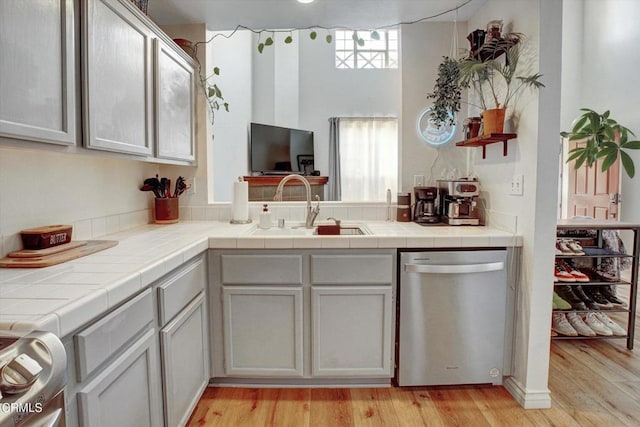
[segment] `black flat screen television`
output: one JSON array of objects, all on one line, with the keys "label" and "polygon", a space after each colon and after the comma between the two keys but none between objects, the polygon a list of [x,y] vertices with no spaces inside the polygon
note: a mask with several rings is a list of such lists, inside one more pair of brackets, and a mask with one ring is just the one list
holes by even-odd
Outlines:
[{"label": "black flat screen television", "polygon": [[255,123],[250,124],[250,155],[251,169],[252,173],[273,174],[282,174],[293,173],[310,174],[314,169],[314,135],[313,131],[294,129]]}]

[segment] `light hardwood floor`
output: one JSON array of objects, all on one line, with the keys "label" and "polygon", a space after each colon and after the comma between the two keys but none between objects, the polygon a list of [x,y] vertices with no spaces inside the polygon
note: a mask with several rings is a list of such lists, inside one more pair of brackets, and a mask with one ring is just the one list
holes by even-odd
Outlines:
[{"label": "light hardwood floor", "polygon": [[[592,426],[596,427],[640,426],[640,342],[636,338],[633,352],[628,350],[624,340],[552,341],[549,385],[552,395],[552,408],[544,410],[523,410],[503,387],[481,386],[358,389],[276,389],[208,388],[190,419],[189,426],[290,426],[295,427],[314,426],[472,426]],[[636,317],[636,331],[640,326]]]}]

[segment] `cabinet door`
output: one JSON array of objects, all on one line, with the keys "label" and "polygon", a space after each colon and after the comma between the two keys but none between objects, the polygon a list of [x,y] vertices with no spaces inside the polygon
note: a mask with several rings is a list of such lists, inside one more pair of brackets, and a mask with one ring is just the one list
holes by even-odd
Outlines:
[{"label": "cabinet door", "polygon": [[1,0],[0,5],[0,93],[0,136],[22,139],[64,144],[74,144],[76,140],[76,121],[74,44],[74,12],[72,0],[43,0],[39,1]]},{"label": "cabinet door", "polygon": [[110,365],[77,393],[81,425],[95,427],[115,426],[120,427],[156,427],[162,424],[162,415],[159,389],[160,385],[157,364],[157,347],[154,329],[150,329]]},{"label": "cabinet door", "polygon": [[156,114],[156,126],[157,156],[162,158],[193,161],[195,157],[195,129],[194,125],[195,109],[195,82],[193,66],[189,63],[175,51],[158,39],[155,39],[155,65],[156,75],[155,84]]},{"label": "cabinet door", "polygon": [[392,341],[391,333],[392,325],[392,286],[363,287],[339,286],[341,287],[312,287],[311,294],[312,314],[312,375],[317,376],[345,376],[354,377],[369,376],[392,377],[391,355]]},{"label": "cabinet door", "polygon": [[223,298],[223,324],[225,371],[226,375],[273,377],[283,376],[298,377],[303,375],[303,350],[302,289],[266,286],[258,287],[225,287],[222,292]]},{"label": "cabinet door", "polygon": [[162,359],[162,369],[164,381],[164,395],[165,425],[169,427],[186,425],[189,418],[209,380],[209,373],[207,321],[204,293],[202,291],[198,297],[181,312],[176,318],[160,331]]},{"label": "cabinet door", "polygon": [[118,0],[88,0],[83,3],[83,79],[85,142],[88,148],[142,155],[152,155],[152,106],[151,32],[137,16],[123,3]]}]

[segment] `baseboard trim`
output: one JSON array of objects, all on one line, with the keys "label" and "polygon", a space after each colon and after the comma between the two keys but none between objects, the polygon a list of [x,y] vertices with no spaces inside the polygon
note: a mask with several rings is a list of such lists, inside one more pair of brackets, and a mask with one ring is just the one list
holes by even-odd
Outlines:
[{"label": "baseboard trim", "polygon": [[516,401],[525,409],[546,409],[551,408],[551,398],[549,390],[537,391],[527,391],[517,380],[512,377],[505,378],[505,380],[503,385]]}]

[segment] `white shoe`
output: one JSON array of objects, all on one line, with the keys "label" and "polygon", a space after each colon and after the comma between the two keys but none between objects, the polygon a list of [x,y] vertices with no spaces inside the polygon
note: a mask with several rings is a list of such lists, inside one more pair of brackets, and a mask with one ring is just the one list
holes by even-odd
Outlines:
[{"label": "white shoe", "polygon": [[574,329],[568,321],[564,313],[555,312],[557,313],[552,313],[552,329],[558,333],[565,336],[574,336],[572,337],[578,336],[578,332]]},{"label": "white shoe", "polygon": [[567,319],[569,323],[577,332],[581,336],[587,336],[591,337],[596,336],[596,332],[589,327],[583,320],[582,317],[575,312],[571,312],[566,314]]},{"label": "white shoe", "polygon": [[608,336],[612,336],[613,334],[612,330],[599,320],[595,312],[588,312],[584,319],[585,323],[594,331],[599,335]]},{"label": "white shoe", "polygon": [[608,328],[612,331],[613,335],[618,336],[626,336],[627,334],[625,330],[620,326],[616,323],[604,313],[595,313],[596,317]]}]

